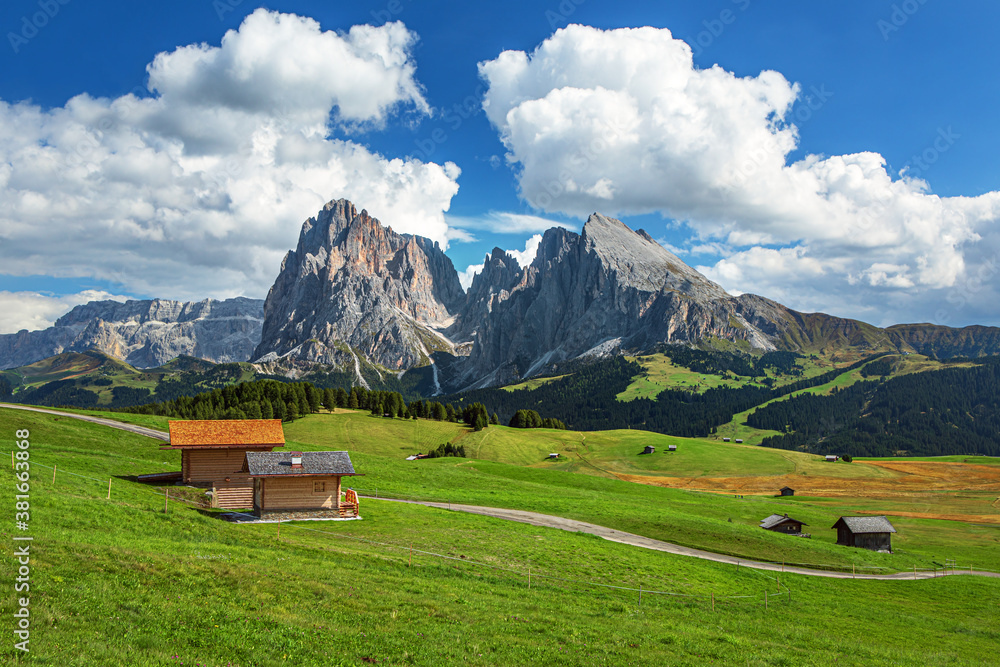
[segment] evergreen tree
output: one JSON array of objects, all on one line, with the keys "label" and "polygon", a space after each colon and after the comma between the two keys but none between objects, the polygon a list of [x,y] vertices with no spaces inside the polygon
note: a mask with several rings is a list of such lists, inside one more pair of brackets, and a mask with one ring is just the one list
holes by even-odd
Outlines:
[{"label": "evergreen tree", "polygon": [[286,415],[285,420],[290,422],[295,420],[299,418],[299,409],[297,401],[291,400],[286,404]]}]

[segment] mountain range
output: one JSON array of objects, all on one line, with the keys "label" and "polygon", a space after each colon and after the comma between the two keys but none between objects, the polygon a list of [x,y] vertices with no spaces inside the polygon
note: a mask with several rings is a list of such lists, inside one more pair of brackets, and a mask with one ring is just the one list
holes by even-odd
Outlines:
[{"label": "mountain range", "polygon": [[159,366],[182,354],[219,362],[251,360],[268,372],[299,373],[317,368],[349,373],[363,386],[368,378],[400,377],[409,371],[427,374],[428,394],[502,385],[555,371],[566,362],[648,350],[663,344],[721,347],[747,352],[785,350],[803,353],[858,352],[915,352],[946,357],[1000,354],[1000,328],[976,326],[959,329],[926,324],[897,325],[883,329],[856,320],[798,312],[753,293],[734,296],[686,264],[642,230],[633,230],[618,220],[593,213],[579,234],[559,227],[546,230],[532,263],[522,267],[513,256],[495,247],[467,292],[460,287],[457,271],[437,243],[423,237],[398,233],[345,199],[330,202],[303,224],[296,248],[287,253],[265,301],[242,298],[191,303],[162,300],[90,303],[73,309],[47,330],[0,335],[0,369],[21,366],[61,352],[96,349],[140,368]]}]

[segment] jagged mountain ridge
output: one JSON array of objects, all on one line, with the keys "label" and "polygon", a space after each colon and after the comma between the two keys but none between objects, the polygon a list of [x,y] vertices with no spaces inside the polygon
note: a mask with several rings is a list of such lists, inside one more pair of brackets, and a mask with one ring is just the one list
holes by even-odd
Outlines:
[{"label": "jagged mountain ridge", "polygon": [[549,229],[544,235],[532,264],[513,274],[510,255],[495,250],[470,288],[468,305],[448,333],[459,339],[472,339],[473,345],[462,376],[456,379],[460,386],[485,386],[504,383],[535,374],[549,365],[586,355],[614,353],[622,349],[645,349],[660,343],[693,343],[710,336],[740,341],[759,349],[775,349],[771,340],[742,316],[733,298],[723,288],[692,269],[642,231],[635,232],[619,221],[594,213],[579,234],[560,228]]},{"label": "jagged mountain ridge", "polygon": [[396,233],[363,210],[359,213],[351,202],[343,199],[327,203],[317,216],[304,222],[296,249],[286,254],[279,274],[265,301],[262,338],[252,358],[264,364],[281,358],[355,368],[358,379],[362,382],[359,357],[397,372],[428,363],[434,350],[455,351],[449,341],[434,330],[447,325],[467,301],[454,266],[437,244],[423,237]]},{"label": "jagged mountain ridge", "polygon": [[57,320],[52,327],[38,331],[23,330],[17,333],[0,335],[0,370],[28,365],[64,352],[81,352],[97,350],[141,369],[160,366],[181,355],[197,357],[219,363],[246,360],[259,340],[263,319],[263,301],[239,297],[222,301],[210,299],[198,302],[162,300],[97,301],[78,306]]},{"label": "jagged mountain ridge", "polygon": [[548,372],[566,360],[653,349],[661,344],[705,345],[724,340],[741,349],[812,351],[839,350],[930,352],[942,356],[1000,354],[1000,328],[899,325],[883,329],[858,321],[816,313],[800,313],[753,293],[734,297],[654,241],[648,234],[595,212],[579,233],[556,227],[545,233],[532,263],[523,267],[505,251],[495,247],[466,294],[450,259],[429,238],[397,233],[344,199],[332,201],[303,224],[296,249],[288,252],[266,301],[243,299],[189,303],[166,301],[95,302],[76,308],[47,330],[0,335],[0,369],[21,366],[61,352],[96,349],[141,368],[158,366],[181,354],[222,362],[252,360],[268,372],[302,374],[320,365],[351,373],[361,385],[421,368],[424,386],[434,393],[501,384]]}]

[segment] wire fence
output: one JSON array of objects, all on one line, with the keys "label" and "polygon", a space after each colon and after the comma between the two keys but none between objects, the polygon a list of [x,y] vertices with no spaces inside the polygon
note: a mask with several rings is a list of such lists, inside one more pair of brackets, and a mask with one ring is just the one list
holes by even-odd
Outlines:
[{"label": "wire fence", "polygon": [[[863,565],[852,565],[825,563],[813,563],[779,560],[769,560],[765,558],[753,558],[753,562],[764,563],[776,566],[787,567],[799,567],[848,574],[867,574],[921,572],[935,574],[949,572],[957,574],[969,571],[980,572],[997,573],[997,571],[968,565],[956,566],[951,558],[946,560],[952,561],[939,568],[920,568],[905,570],[885,566]],[[370,498],[389,500],[401,500],[415,502],[428,502],[451,506],[458,506],[472,503],[461,503],[446,499],[397,493],[393,491],[387,492],[384,488],[380,493],[378,488],[366,489],[352,487],[360,495]]]},{"label": "wire fence", "polygon": [[[376,540],[313,527],[289,521],[277,521],[278,529],[279,540],[282,526],[307,533],[327,536],[369,546],[402,553],[411,568],[414,556],[450,561],[477,568],[513,575],[529,589],[545,582],[551,587],[570,587],[624,592],[634,594],[640,607],[644,597],[654,596],[708,603],[714,611],[716,604],[748,602],[765,606],[781,601],[792,602],[792,591],[777,575],[773,577],[763,572],[742,567],[744,574],[751,574],[761,578],[762,589],[765,582],[773,582],[774,592],[766,590],[756,593],[740,595],[717,595],[713,593],[683,593],[644,587],[640,584],[630,585],[564,577],[540,571],[529,566],[510,567],[437,552],[407,544],[401,544]],[[129,487],[131,491],[141,491],[148,495],[164,498],[166,511],[166,501],[180,502],[202,509],[208,509],[203,502],[192,501],[169,493],[166,487],[162,493],[147,488],[142,484],[133,483]],[[53,483],[59,475],[67,475],[103,485],[105,480],[58,467],[57,463],[50,466],[32,459],[31,465],[53,470]],[[245,512],[231,511],[228,513],[248,519],[258,520],[258,516]],[[111,487],[114,477],[107,479],[109,492],[106,500],[111,500]],[[100,502],[101,498],[83,498]]]},{"label": "wire fence", "polygon": [[[532,569],[530,565],[507,567],[415,547],[411,544],[401,544],[376,540],[313,527],[288,521],[277,521],[278,531],[279,540],[282,525],[296,531],[327,536],[389,551],[401,552],[411,568],[414,556],[457,562],[468,566],[514,575],[529,588],[545,581],[550,586],[626,592],[635,595],[641,607],[643,596],[654,596],[710,604],[714,611],[716,604],[750,603],[768,608],[768,604],[783,601],[789,604],[792,600],[792,590],[781,579],[781,573],[757,570],[745,565],[736,569],[758,576],[776,589],[773,593],[766,589],[761,592],[742,595],[716,595],[712,593],[684,593],[630,585],[564,577]],[[167,511],[169,501],[184,503],[202,509],[208,509],[204,502],[193,501],[175,494],[171,496],[168,488],[164,487],[162,495],[140,483],[131,483],[129,489],[164,498],[164,511]],[[947,568],[913,568],[914,578],[918,578],[919,573],[958,574],[993,571],[969,566],[959,566],[950,559]],[[32,460],[31,465],[53,470],[53,483],[58,475],[67,475],[103,485],[105,480],[62,468],[55,464],[51,466]],[[409,500],[450,505],[449,501],[412,496],[406,497],[394,493],[390,498],[383,493],[380,498],[390,500]],[[255,521],[260,520],[256,515],[245,512],[229,512],[234,515]],[[823,567],[823,564],[805,564],[785,562],[787,566]],[[377,490],[354,489],[374,498]],[[107,500],[111,499],[113,476],[108,481]],[[865,569],[889,569],[870,566]],[[777,565],[776,561],[760,561]]]}]

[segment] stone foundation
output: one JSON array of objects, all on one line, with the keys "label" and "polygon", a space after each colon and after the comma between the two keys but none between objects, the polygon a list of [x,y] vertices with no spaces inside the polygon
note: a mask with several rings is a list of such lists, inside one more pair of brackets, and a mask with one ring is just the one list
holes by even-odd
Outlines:
[{"label": "stone foundation", "polygon": [[280,521],[328,519],[350,519],[359,518],[352,512],[348,513],[337,509],[303,509],[301,510],[258,510],[254,512],[262,521]]}]

